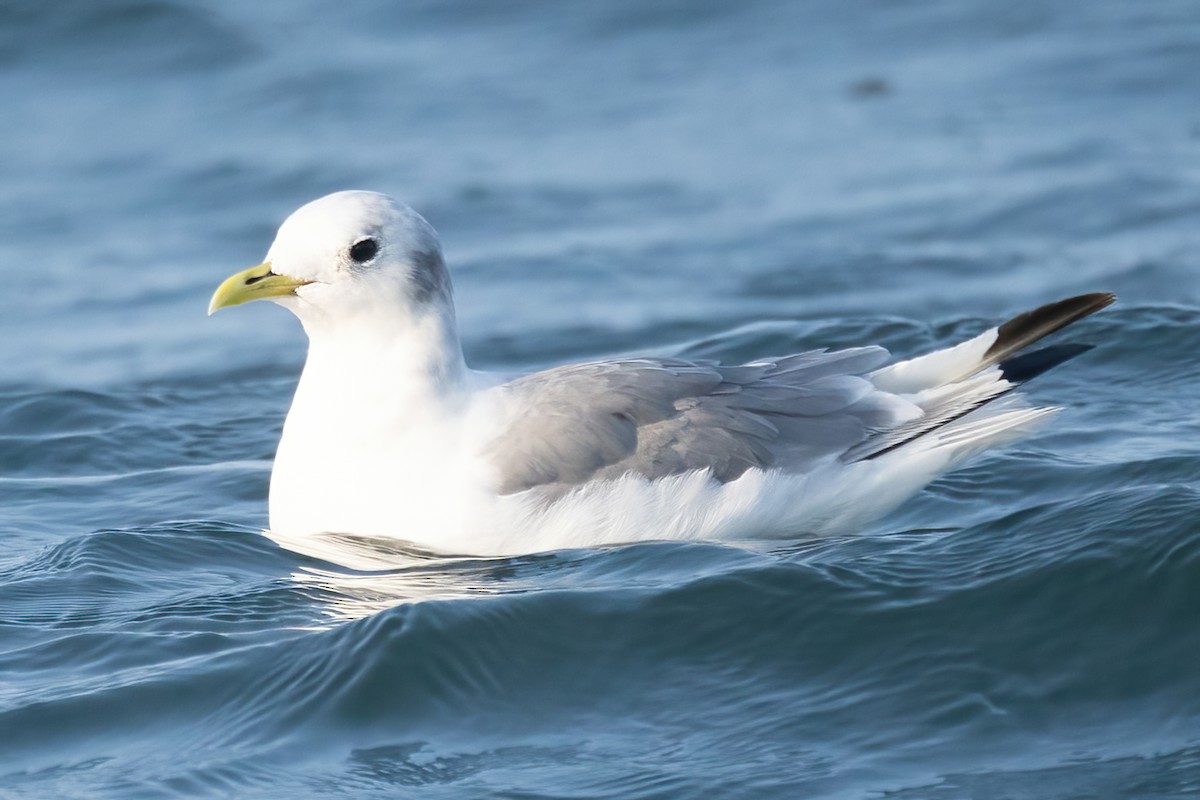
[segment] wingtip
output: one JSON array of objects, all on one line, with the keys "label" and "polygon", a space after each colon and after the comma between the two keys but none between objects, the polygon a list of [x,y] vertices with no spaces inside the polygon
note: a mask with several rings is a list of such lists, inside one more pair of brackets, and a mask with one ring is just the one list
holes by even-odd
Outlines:
[{"label": "wingtip", "polygon": [[1097,292],[1075,296],[1047,304],[1012,318],[999,327],[996,339],[986,354],[987,359],[992,363],[1005,359],[1042,338],[1076,321],[1099,311],[1115,302],[1118,297],[1112,292]]},{"label": "wingtip", "polygon": [[1086,343],[1064,343],[1013,356],[997,364],[1004,379],[1013,383],[1024,383],[1065,362],[1093,349],[1094,345]]}]

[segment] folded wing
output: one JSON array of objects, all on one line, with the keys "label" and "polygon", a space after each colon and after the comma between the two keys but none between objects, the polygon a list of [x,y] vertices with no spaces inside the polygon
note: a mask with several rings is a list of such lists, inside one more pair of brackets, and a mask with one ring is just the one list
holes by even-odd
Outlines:
[{"label": "folded wing", "polygon": [[1042,337],[1113,302],[1113,296],[1097,294],[1073,298],[1029,312],[960,345],[885,367],[890,354],[880,347],[808,352],[736,366],[668,359],[633,359],[569,365],[525,376],[496,388],[511,416],[503,431],[485,451],[496,470],[499,491],[505,495],[538,488],[552,497],[585,482],[632,474],[651,479],[706,469],[716,481],[731,482],[752,468],[805,472],[826,461],[869,461],[938,433],[948,445],[963,447],[1044,416],[1048,409],[1023,409],[980,419],[982,409],[1023,382],[1087,348],[1065,345],[1018,356],[1018,351]]}]

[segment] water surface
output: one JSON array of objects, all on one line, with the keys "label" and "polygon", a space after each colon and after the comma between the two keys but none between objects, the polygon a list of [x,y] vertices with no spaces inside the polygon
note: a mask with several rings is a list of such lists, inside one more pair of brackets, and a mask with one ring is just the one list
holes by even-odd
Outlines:
[{"label": "water surface", "polygon": [[[1200,15],[1193,2],[703,2],[330,4],[71,0],[47,5],[0,1],[0,269],[0,797],[1004,798],[1176,797],[1200,794],[1200,454],[1200,280]],[[270,462],[303,356],[303,335],[288,314],[261,303],[207,320],[206,299],[221,278],[260,260],[280,219],[302,202],[343,187],[385,190],[418,207],[441,232],[456,281],[464,343],[473,366],[509,370],[628,352],[743,359],[812,347],[880,343],[903,356],[955,342],[1028,307],[1083,291],[1116,290],[1122,303],[1072,329],[1099,348],[1037,381],[1034,399],[1067,408],[1046,431],[940,480],[888,519],[856,535],[758,551],[717,545],[650,543],[499,559],[446,559],[359,542],[360,554],[387,564],[356,570],[282,550],[263,535]]]}]

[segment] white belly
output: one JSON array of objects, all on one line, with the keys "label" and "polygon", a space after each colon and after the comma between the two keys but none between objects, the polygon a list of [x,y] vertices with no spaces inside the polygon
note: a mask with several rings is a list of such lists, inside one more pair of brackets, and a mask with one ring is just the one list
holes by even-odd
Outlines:
[{"label": "white belly", "polygon": [[457,433],[443,425],[358,430],[352,425],[309,426],[289,418],[275,461],[271,479],[269,507],[271,530],[293,537],[317,533],[345,533],[396,538],[428,545],[455,538],[457,533],[471,529],[482,498],[488,496],[481,464],[461,447]]}]

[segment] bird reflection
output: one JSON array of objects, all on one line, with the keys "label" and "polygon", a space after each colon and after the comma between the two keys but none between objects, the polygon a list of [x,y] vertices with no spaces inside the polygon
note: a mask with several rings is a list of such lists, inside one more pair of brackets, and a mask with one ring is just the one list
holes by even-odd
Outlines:
[{"label": "bird reflection", "polygon": [[285,548],[322,561],[324,565],[306,564],[290,576],[301,589],[323,605],[325,613],[334,621],[341,622],[362,618],[401,604],[531,591],[539,585],[536,578],[553,564],[558,565],[571,560],[567,554],[550,554],[515,558],[452,556],[436,554],[405,541],[391,538],[329,533],[292,539],[266,530],[268,536]]}]

